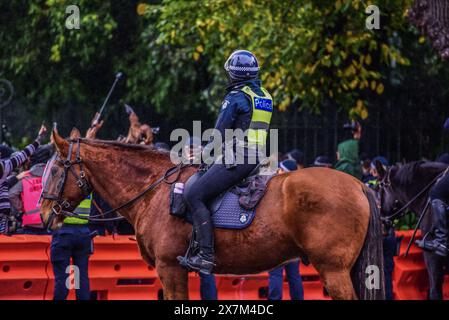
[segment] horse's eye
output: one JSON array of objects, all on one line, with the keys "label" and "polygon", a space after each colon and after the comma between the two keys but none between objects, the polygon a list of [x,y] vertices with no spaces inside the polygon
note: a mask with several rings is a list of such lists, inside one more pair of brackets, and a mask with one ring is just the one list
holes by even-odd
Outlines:
[{"label": "horse's eye", "polygon": [[52,177],[53,176],[55,176],[57,174],[58,170],[56,167],[53,167],[51,170]]}]

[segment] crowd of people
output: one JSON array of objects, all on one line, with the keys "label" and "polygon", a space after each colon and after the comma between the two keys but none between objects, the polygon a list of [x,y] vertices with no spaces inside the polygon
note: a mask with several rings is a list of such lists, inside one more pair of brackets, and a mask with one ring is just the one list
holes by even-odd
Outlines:
[{"label": "crowd of people", "polygon": [[[71,259],[78,269],[80,287],[76,291],[76,298],[82,300],[87,300],[91,298],[89,286],[88,269],[89,258],[93,251],[93,238],[98,235],[134,235],[134,230],[131,224],[124,220],[105,222],[92,222],[86,219],[89,215],[99,215],[111,209],[105,201],[94,192],[84,199],[74,211],[78,216],[64,218],[63,224],[59,229],[52,231],[44,227],[40,212],[40,202],[43,189],[43,181],[46,177],[45,169],[47,164],[55,154],[54,142],[51,136],[49,144],[43,144],[47,130],[42,126],[36,139],[22,151],[18,151],[4,144],[0,145],[0,234],[9,235],[17,234],[40,235],[52,235],[50,257],[55,277],[54,300],[66,300],[69,290],[66,285],[67,269],[71,264]],[[141,125],[132,109],[130,115],[130,127],[127,138],[122,139],[124,143],[142,143],[147,144],[152,142],[152,133],[147,125]],[[103,126],[103,121],[98,121],[97,113],[85,135],[86,138],[95,139],[98,131]]]},{"label": "crowd of people", "polygon": [[[17,234],[48,235],[52,233],[44,228],[40,216],[38,204],[42,188],[42,178],[46,164],[55,152],[53,141],[43,145],[46,129],[42,127],[35,141],[22,151],[18,151],[6,145],[0,145],[1,169],[0,216],[0,233],[8,235]],[[86,285],[77,290],[78,299],[90,299],[87,272],[88,257],[91,253],[91,238],[96,235],[127,234],[135,234],[132,226],[125,221],[111,222],[90,222],[69,216],[64,222],[64,227],[53,233],[52,250],[52,260],[56,278],[55,299],[66,299],[67,293],[65,286],[66,268],[70,263],[70,256],[80,269],[81,283]],[[313,162],[307,165],[302,151],[296,148],[279,156],[279,168],[277,173],[281,174],[310,167],[321,167],[332,168],[348,173],[359,179],[369,186],[374,188],[378,183],[375,163],[378,162],[386,169],[390,164],[384,156],[376,156],[371,159],[363,154],[359,157],[359,141],[361,137],[361,126],[356,123],[350,131],[352,136],[338,145],[336,156],[337,162],[333,163],[328,155],[318,155]],[[304,292],[300,270],[300,261],[296,260],[269,272],[268,300],[282,299],[284,271],[289,285],[291,299],[300,300],[304,298]],[[394,266],[393,256],[397,253],[398,241],[392,228],[384,233],[384,259],[387,299],[393,299],[391,277]],[[112,208],[94,192],[80,204],[76,210],[77,214],[98,215]],[[201,299],[217,299],[217,289],[214,275],[201,275]],[[196,154],[195,149],[201,148],[201,142],[194,139],[190,139],[184,150],[188,158]],[[103,123],[99,123],[89,129],[85,136],[93,139]],[[436,161],[449,163],[449,154],[443,154]],[[157,142],[154,147],[168,150],[168,144]],[[68,252],[63,251],[71,247],[78,249]]]},{"label": "crowd of people", "polygon": [[[215,128],[223,134],[228,128],[248,130],[248,135],[241,141],[233,140],[234,145],[243,145],[244,164],[215,162],[193,182],[184,198],[193,214],[193,236],[198,235],[198,249],[191,255],[187,253],[179,262],[184,267],[199,272],[201,279],[201,295],[203,299],[217,299],[217,289],[214,274],[214,235],[211,214],[207,205],[209,201],[239,182],[260,167],[247,159],[256,154],[257,163],[260,159],[258,151],[265,149],[273,105],[272,97],[262,86],[258,78],[259,66],[254,54],[245,50],[238,50],[231,54],[225,65],[230,81]],[[14,152],[6,146],[0,146],[0,234],[50,234],[43,226],[40,214],[39,203],[45,177],[45,165],[55,153],[53,142],[42,146],[46,129],[43,125],[35,141],[23,150]],[[93,236],[110,234],[135,234],[132,226],[128,222],[110,223],[92,223],[87,219],[89,215],[100,216],[112,209],[95,191],[83,200],[75,210],[76,215],[65,217],[62,226],[52,233],[51,260],[55,277],[54,299],[66,299],[68,292],[66,285],[67,271],[71,258],[79,270],[80,286],[75,292],[78,299],[90,299],[88,271],[88,262],[93,249]],[[298,148],[276,156],[279,164],[276,174],[284,174],[310,166],[332,168],[353,176],[372,188],[377,188],[379,165],[386,169],[390,162],[383,156],[371,158],[360,154],[359,142],[362,136],[362,126],[357,122],[352,122],[344,126],[349,137],[337,145],[335,164],[328,155],[318,155],[311,165],[305,163],[304,155]],[[304,293],[300,271],[300,260],[295,260],[269,272],[268,300],[282,299],[284,268],[289,282],[291,299],[304,299]],[[153,132],[150,126],[141,123],[130,106],[125,106],[129,115],[130,127],[127,137],[119,137],[119,142],[137,144],[153,144]],[[384,231],[384,258],[387,300],[393,298],[391,278],[394,265],[393,257],[397,251],[398,243],[393,228]],[[191,161],[202,151],[201,141],[191,138],[183,150],[184,156]],[[94,139],[103,124],[97,113],[84,137]],[[168,149],[167,143],[154,143],[155,148]],[[449,155],[445,154],[437,160],[447,162]],[[439,246],[440,252],[447,248]]]}]

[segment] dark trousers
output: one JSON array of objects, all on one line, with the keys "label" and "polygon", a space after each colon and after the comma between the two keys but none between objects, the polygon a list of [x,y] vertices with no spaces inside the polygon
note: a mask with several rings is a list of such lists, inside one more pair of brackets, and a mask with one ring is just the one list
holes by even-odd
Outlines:
[{"label": "dark trousers", "polygon": [[449,173],[448,173],[443,177],[430,189],[430,193],[429,193],[431,200],[438,199],[448,204],[449,200]]},{"label": "dark trousers", "polygon": [[225,165],[219,164],[214,164],[211,168],[198,179],[187,191],[185,197],[190,210],[193,214],[193,227],[198,233],[198,240],[200,248],[200,253],[209,259],[213,259],[214,248],[213,229],[211,218],[211,214],[206,204],[212,199],[244,179],[254,169],[256,165],[242,164],[228,170]]},{"label": "dark trousers", "polygon": [[190,209],[194,216],[203,214],[210,215],[209,211],[207,207],[207,202],[241,181],[250,174],[256,165],[245,164],[239,165],[233,168],[227,169],[225,165],[219,164],[215,164],[191,186],[186,195],[186,199]]},{"label": "dark trousers", "polygon": [[66,300],[70,288],[69,271],[70,260],[71,258],[75,267],[75,286],[79,283],[79,289],[75,287],[77,300],[89,300],[90,296],[89,280],[88,275],[88,265],[89,257],[92,252],[92,240],[89,235],[90,231],[86,225],[80,226],[72,225],[65,225],[60,229],[53,233],[51,248],[51,260],[55,277],[54,300]]},{"label": "dark trousers", "polygon": [[200,291],[201,299],[204,300],[217,300],[217,295],[216,280],[214,275],[212,274],[208,275],[200,273],[199,272],[200,278]]},{"label": "dark trousers", "polygon": [[18,230],[17,230],[16,234],[36,235],[48,235],[51,233],[45,229],[33,228],[29,228],[25,227]]},{"label": "dark trousers", "polygon": [[397,245],[397,240],[394,233],[383,238],[383,247],[384,265],[385,287],[385,300],[393,300],[393,287],[392,276],[394,268],[394,256],[396,251]]},{"label": "dark trousers", "polygon": [[299,272],[299,267],[300,261],[298,260],[286,264],[269,272],[269,281],[268,300],[282,300],[283,286],[283,273],[284,267],[286,272],[287,280],[289,284],[290,294],[291,300],[304,300],[304,292],[303,288],[302,279]]}]

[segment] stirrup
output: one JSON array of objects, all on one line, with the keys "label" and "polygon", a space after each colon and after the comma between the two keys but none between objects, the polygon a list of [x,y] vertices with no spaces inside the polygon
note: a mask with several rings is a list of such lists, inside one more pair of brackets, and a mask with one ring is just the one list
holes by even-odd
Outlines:
[{"label": "stirrup", "polygon": [[[212,274],[212,269],[216,266],[213,262],[206,259],[205,259],[200,253],[196,255],[188,258],[182,257],[178,257],[178,261],[179,260],[181,265],[186,268],[190,271],[194,271],[199,273],[202,274],[208,275]],[[197,264],[194,265],[192,259],[198,259]]]},{"label": "stirrup", "polygon": [[446,245],[440,244],[435,248],[434,253],[442,257],[447,257],[449,253],[449,250]]},{"label": "stirrup", "polygon": [[177,259],[180,265],[186,269],[187,269],[188,272],[195,271],[190,266],[188,262],[188,256],[186,255],[184,256],[178,256]]},{"label": "stirrup", "polygon": [[188,248],[184,256],[178,256],[177,259],[179,261],[180,265],[187,269],[189,272],[194,270],[189,266],[188,261],[191,256],[195,256],[199,251],[199,242],[195,240],[195,235],[196,235],[195,231],[192,231],[192,235],[190,239]]},{"label": "stirrup", "polygon": [[427,238],[432,232],[430,231],[426,233],[422,239],[418,240],[415,241],[415,244],[420,248],[426,251],[431,252],[435,250],[435,246],[431,245],[428,244],[431,243],[433,244],[432,240],[427,240]]}]

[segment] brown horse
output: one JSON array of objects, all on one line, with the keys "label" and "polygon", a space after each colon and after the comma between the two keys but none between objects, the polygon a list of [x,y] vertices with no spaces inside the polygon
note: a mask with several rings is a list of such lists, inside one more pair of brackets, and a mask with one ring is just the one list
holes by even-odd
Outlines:
[{"label": "brown horse", "polygon": [[[384,299],[382,245],[378,210],[372,195],[360,182],[349,175],[328,168],[311,168],[274,177],[269,183],[266,194],[257,207],[256,217],[248,228],[241,230],[215,229],[216,266],[214,272],[218,274],[251,274],[269,270],[295,258],[307,256],[319,273],[324,285],[333,299]],[[72,144],[70,159],[75,159],[77,151],[85,174],[85,178],[94,190],[114,208],[122,205],[161,177],[167,169],[173,166],[168,153],[159,151],[149,146],[131,145],[108,141],[80,139],[78,130],[74,129],[68,141],[53,132],[53,136],[60,159],[67,159],[70,140]],[[188,299],[188,272],[179,265],[176,257],[185,253],[188,246],[192,228],[190,224],[169,214],[169,186],[163,182],[136,202],[120,212],[135,228],[138,245],[143,259],[158,271],[166,299]],[[74,207],[83,199],[83,192],[77,185],[76,177],[80,172],[80,164],[72,166],[73,174],[68,173],[61,191],[62,197]],[[51,169],[47,192],[56,193],[63,168],[61,163],[54,163]],[[366,286],[368,265],[375,265],[380,269],[378,286]],[[43,222],[48,222],[54,201],[44,200],[42,204]],[[184,181],[196,171],[188,166],[179,176],[179,181]],[[63,217],[60,213],[51,223],[55,228]]]}]

